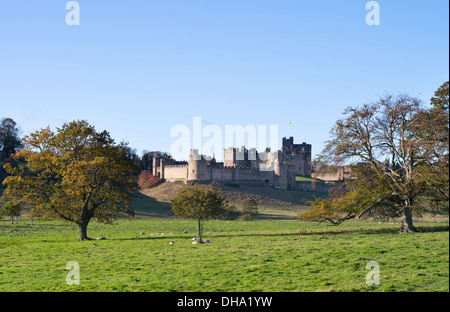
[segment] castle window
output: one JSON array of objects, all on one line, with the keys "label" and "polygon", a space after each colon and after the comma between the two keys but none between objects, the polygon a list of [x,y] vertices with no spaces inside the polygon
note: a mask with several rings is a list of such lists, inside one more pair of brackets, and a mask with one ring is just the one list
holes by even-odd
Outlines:
[{"label": "castle window", "polygon": [[195,171],[196,170],[192,169],[192,173],[195,173]]}]

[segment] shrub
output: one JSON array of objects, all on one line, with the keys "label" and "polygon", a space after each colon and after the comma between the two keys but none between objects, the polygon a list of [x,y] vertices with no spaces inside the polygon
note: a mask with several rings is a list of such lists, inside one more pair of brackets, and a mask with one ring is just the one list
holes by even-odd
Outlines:
[{"label": "shrub", "polygon": [[241,205],[242,205],[241,212],[242,210],[242,214],[240,218],[242,220],[251,220],[256,216],[259,214],[259,213],[256,200],[252,199],[253,198],[248,198],[243,201]]},{"label": "shrub", "polygon": [[220,217],[220,219],[227,220],[235,220],[239,218],[241,214],[241,212],[233,205],[231,205],[224,209],[224,213]]},{"label": "shrub", "polygon": [[145,170],[140,173],[140,174],[137,181],[138,185],[141,189],[145,189],[152,188],[158,185],[161,181],[161,179],[157,176],[153,175],[150,171],[146,170]]}]

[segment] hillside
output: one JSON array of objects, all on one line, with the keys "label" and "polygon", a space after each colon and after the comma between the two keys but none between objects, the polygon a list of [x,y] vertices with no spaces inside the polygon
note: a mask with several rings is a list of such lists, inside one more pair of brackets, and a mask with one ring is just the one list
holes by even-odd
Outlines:
[{"label": "hillside", "polygon": [[[326,196],[326,193],[297,191],[286,190],[244,185],[220,185],[221,192],[224,192],[230,205],[234,205],[238,208],[243,200],[250,198],[255,199],[258,204],[260,215],[259,219],[280,219],[293,220],[297,219],[297,213],[304,211],[306,208],[305,201],[314,199],[314,197],[321,197]],[[146,218],[165,218],[171,215],[169,200],[174,197],[183,184],[179,183],[165,182],[156,187],[149,189],[140,190],[134,194],[132,207],[136,212],[137,217]]]}]

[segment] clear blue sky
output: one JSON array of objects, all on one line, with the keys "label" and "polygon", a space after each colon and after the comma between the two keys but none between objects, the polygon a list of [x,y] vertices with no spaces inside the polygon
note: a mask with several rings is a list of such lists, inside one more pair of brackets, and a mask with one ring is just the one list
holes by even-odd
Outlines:
[{"label": "clear blue sky", "polygon": [[380,1],[380,26],[367,26],[366,21],[366,0],[320,1],[281,0],[136,0],[130,1],[80,0],[80,26],[67,26],[66,21],[66,0],[39,1],[23,0],[0,0],[0,117],[13,117],[25,134],[50,125],[52,129],[75,119],[86,119],[99,130],[107,129],[117,141],[125,140],[140,153],[143,149],[168,151],[174,139],[169,136],[171,128],[178,123],[192,127],[192,118],[199,115],[205,124],[230,125],[278,125],[280,140],[284,136],[294,136],[298,143],[305,141],[313,145],[313,154],[319,153],[328,137],[330,129],[346,107],[374,101],[388,93],[407,93],[428,103],[435,90],[449,77],[449,2],[445,0],[422,1],[416,0]]}]

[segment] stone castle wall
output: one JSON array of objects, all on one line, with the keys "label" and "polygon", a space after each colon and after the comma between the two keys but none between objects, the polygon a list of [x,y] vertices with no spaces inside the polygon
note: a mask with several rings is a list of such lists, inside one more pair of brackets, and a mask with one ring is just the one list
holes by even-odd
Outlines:
[{"label": "stone castle wall", "polygon": [[173,166],[169,165],[164,167],[164,179],[171,182],[180,181],[186,181],[188,178],[188,165]]}]

